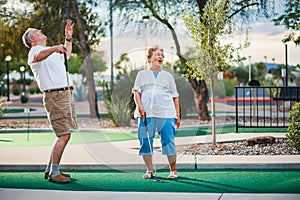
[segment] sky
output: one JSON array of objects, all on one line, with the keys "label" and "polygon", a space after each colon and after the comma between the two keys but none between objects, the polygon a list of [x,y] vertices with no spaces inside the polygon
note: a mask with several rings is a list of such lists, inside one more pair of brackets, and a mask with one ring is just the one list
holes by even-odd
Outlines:
[{"label": "sky", "polygon": [[[138,33],[138,30],[131,30],[119,31],[114,29],[115,34],[113,38],[113,42],[114,62],[118,60],[119,56],[123,53],[127,52],[132,62],[137,68],[145,64],[146,49],[155,44],[158,44],[164,48],[166,53],[165,61],[172,62],[176,61],[179,58],[175,55],[174,42],[168,30],[161,27],[157,28],[147,28]],[[264,62],[273,63],[273,59],[278,64],[285,64],[285,46],[281,41],[288,32],[282,27],[274,26],[272,22],[263,21],[261,22],[256,22],[250,25],[251,28],[248,33],[248,39],[250,43],[250,46],[239,53],[248,59],[243,64],[247,65],[259,62]],[[288,44],[288,65],[295,65],[300,64],[300,48],[291,43],[292,44]],[[193,42],[189,37],[187,32],[182,33],[179,31],[177,32],[181,46],[182,54],[190,47],[194,46]],[[105,51],[107,56],[107,62],[110,63],[110,38],[103,38],[97,50]],[[246,35],[244,32],[239,34],[234,34],[228,38],[225,42],[231,42],[235,45],[245,42]]]},{"label": "sky", "polygon": [[[242,52],[247,57],[251,56],[251,62],[259,62],[261,61],[266,62],[273,63],[272,59],[274,58],[276,63],[281,64],[285,63],[285,45],[281,41],[287,33],[291,32],[286,30],[282,27],[275,26],[270,22],[265,22],[258,22],[251,25],[252,29],[249,33],[250,46]],[[296,47],[294,43],[288,43],[288,65],[295,65],[300,64],[300,46]],[[266,55],[267,59],[264,58]]]},{"label": "sky", "polygon": [[[138,30],[132,29],[120,30],[115,25],[113,40],[113,57],[114,61],[118,60],[120,54],[127,52],[134,65],[140,66],[145,64],[145,50],[154,44],[158,44],[164,48],[166,52],[166,56],[165,61],[172,62],[176,61],[179,58],[175,55],[174,42],[170,33],[165,27],[148,28],[146,24],[145,28],[140,33]],[[248,39],[250,43],[249,47],[241,51],[240,55],[247,58],[243,65],[247,65],[259,62],[264,62],[280,64],[285,64],[285,46],[281,41],[290,31],[285,30],[283,26],[275,26],[274,23],[264,19],[258,19],[254,22],[249,24]],[[181,30],[177,30],[176,32],[179,38],[182,54],[190,47],[194,47],[194,43],[189,36],[187,30],[183,31],[184,24],[179,22],[179,26]],[[288,43],[288,56],[287,60],[289,65],[295,65],[300,64],[300,46],[296,47],[294,44]],[[231,42],[236,46],[239,44],[244,42],[247,34],[239,32],[232,35],[226,42]],[[110,38],[104,38],[97,49],[107,52],[107,62],[110,63]],[[282,0],[277,0],[275,6],[276,12],[281,13],[283,12],[284,4]]]},{"label": "sky", "polygon": [[[167,29],[161,26],[160,27],[150,28],[145,27],[143,30],[131,29],[121,30],[115,23],[114,27],[113,46],[113,57],[114,61],[117,61],[122,53],[128,53],[131,61],[137,67],[145,64],[145,50],[149,47],[155,44],[158,44],[164,48],[166,56],[165,61],[172,62],[176,61],[177,57],[175,54],[174,42],[170,33]],[[260,20],[249,25],[250,28],[248,38],[251,44],[248,48],[241,51],[240,54],[248,59],[245,61],[244,65],[248,65],[249,63],[264,62],[273,63],[273,58],[275,59],[275,63],[280,64],[285,64],[285,49],[284,45],[281,41],[288,32],[282,27],[273,25],[275,24],[266,20]],[[194,46],[193,42],[189,37],[187,31],[183,31],[184,24],[181,24],[181,30],[177,30],[182,53],[183,53],[190,47]],[[288,65],[295,65],[300,64],[300,47],[297,47],[293,44],[288,44]],[[106,52],[106,61],[109,67],[110,59],[110,37],[101,38],[101,42],[96,49]],[[245,39],[245,33],[241,33],[237,34],[233,34],[231,38],[228,41],[234,44],[242,43]],[[100,7],[99,12],[100,16],[107,17],[107,9]],[[9,0],[8,4],[12,4],[13,0]],[[14,2],[14,6],[19,6]],[[282,3],[277,4],[282,7]],[[106,7],[107,5],[102,5]]]}]

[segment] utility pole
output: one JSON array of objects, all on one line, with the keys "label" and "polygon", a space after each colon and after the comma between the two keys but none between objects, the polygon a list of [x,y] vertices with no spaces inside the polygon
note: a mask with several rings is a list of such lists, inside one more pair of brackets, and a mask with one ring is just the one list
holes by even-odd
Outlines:
[{"label": "utility pole", "polygon": [[113,0],[110,0],[110,5],[109,3],[110,9],[110,46],[111,62],[111,78],[110,89],[113,90],[114,84],[114,72],[113,55],[113,7],[112,9],[113,5],[113,1],[112,3]]},{"label": "utility pole", "polygon": [[288,48],[286,43],[285,46],[285,86],[288,87]]}]

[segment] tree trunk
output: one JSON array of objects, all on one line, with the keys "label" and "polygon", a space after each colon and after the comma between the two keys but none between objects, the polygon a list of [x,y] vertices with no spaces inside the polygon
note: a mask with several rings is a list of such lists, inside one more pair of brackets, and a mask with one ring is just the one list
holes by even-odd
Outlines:
[{"label": "tree trunk", "polygon": [[188,78],[189,81],[194,93],[194,98],[198,112],[198,119],[201,121],[206,121],[210,120],[210,116],[208,110],[207,103],[209,98],[208,95],[208,91],[206,83],[202,80],[198,81],[196,79]]},{"label": "tree trunk", "polygon": [[95,85],[94,81],[93,72],[92,60],[91,62],[90,56],[86,56],[84,60],[84,64],[85,68],[86,77],[88,92],[88,98],[90,113],[90,118],[95,118],[99,116],[98,113],[96,97]]},{"label": "tree trunk", "polygon": [[84,26],[79,13],[78,7],[76,2],[72,1],[72,6],[76,21],[77,26],[78,28],[79,42],[80,43],[76,44],[80,50],[82,56],[84,60],[85,71],[87,84],[88,92],[88,98],[90,113],[90,118],[94,118],[99,117],[98,109],[97,106],[96,95],[94,79],[93,72],[93,67],[92,62],[89,56],[86,39],[84,33]]}]

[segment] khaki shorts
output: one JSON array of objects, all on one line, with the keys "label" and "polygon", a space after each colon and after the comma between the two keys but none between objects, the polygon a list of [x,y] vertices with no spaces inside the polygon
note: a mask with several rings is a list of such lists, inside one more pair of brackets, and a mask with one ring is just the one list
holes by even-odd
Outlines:
[{"label": "khaki shorts", "polygon": [[[57,137],[58,136],[62,136],[63,135],[68,134],[72,131],[69,129],[77,129],[77,123],[75,107],[72,91],[68,90],[64,90],[66,91],[55,91],[43,94],[43,103],[46,110],[49,121]],[[69,96],[69,91],[71,96],[70,98]],[[71,101],[71,106],[70,103],[70,99]],[[72,111],[72,116],[71,114]]]}]

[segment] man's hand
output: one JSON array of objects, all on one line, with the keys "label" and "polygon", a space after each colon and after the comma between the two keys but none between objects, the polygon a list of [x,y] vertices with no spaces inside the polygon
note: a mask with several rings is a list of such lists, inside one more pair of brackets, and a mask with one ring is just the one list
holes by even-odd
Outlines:
[{"label": "man's hand", "polygon": [[65,34],[66,38],[72,38],[73,33],[73,29],[74,23],[70,20],[69,20],[66,25],[65,30]]},{"label": "man's hand", "polygon": [[56,45],[51,47],[51,49],[52,51],[57,53],[64,54],[68,52],[68,51],[65,45],[59,44],[61,45]]},{"label": "man's hand", "polygon": [[34,63],[40,62],[48,58],[51,54],[55,52],[58,53],[63,54],[68,52],[68,51],[65,45],[59,44],[61,45],[56,45],[46,49],[40,51],[36,53],[32,62],[33,63]]}]

